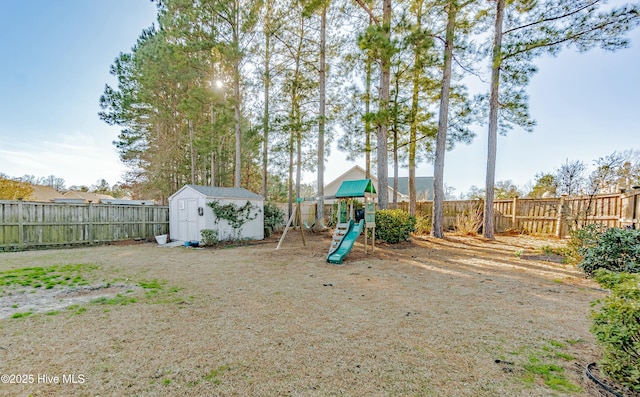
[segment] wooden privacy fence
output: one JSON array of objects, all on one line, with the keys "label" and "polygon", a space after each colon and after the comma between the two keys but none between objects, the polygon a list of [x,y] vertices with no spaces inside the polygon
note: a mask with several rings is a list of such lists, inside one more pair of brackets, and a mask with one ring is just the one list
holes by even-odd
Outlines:
[{"label": "wooden privacy fence", "polygon": [[[640,228],[640,188],[627,193],[587,196],[538,199],[518,198],[494,201],[494,217],[495,232],[514,232],[562,237],[568,236],[570,231],[581,228],[588,224],[597,223],[609,227],[625,227]],[[484,204],[482,200],[459,200],[443,202],[444,230],[455,230],[457,216],[482,216]],[[312,223],[315,216],[315,202],[303,202],[301,206],[303,217],[307,222]],[[417,202],[417,214],[431,219],[433,206],[431,201]],[[333,205],[324,205],[325,224],[329,222],[333,213]],[[400,202],[398,208],[408,212],[408,202]],[[287,204],[280,204],[280,208],[287,212]]]},{"label": "wooden privacy fence", "polygon": [[[518,198],[494,201],[494,218],[495,232],[499,233],[512,231],[540,235],[553,235],[557,237],[566,237],[570,231],[581,228],[588,224],[596,223],[608,227],[640,227],[640,190],[636,190],[629,193],[588,196],[552,198],[540,199]],[[456,217],[460,215],[469,216],[476,213],[481,217],[484,204],[482,200],[469,200],[465,201],[444,201],[444,227],[451,230],[455,229]],[[428,217],[432,217],[432,202],[419,202],[417,206],[417,214]],[[408,210],[408,203],[399,203],[399,209]]]},{"label": "wooden privacy fence", "polygon": [[92,204],[45,203],[20,201],[0,201],[0,250],[63,246],[69,245],[101,243],[129,239],[144,239],[168,233],[169,225],[169,211],[167,206]]}]

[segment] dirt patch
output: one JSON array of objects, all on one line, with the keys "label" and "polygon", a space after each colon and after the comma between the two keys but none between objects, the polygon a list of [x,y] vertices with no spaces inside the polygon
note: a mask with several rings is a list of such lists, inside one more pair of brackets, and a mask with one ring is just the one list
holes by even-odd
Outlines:
[{"label": "dirt patch", "polygon": [[[374,252],[365,254],[360,240],[341,266],[327,264],[325,260],[331,237],[328,233],[307,234],[305,247],[298,232],[290,232],[280,250],[276,251],[277,237],[259,245],[213,249],[164,248],[150,244],[0,254],[0,269],[64,263],[96,264],[107,279],[160,280],[176,290],[174,299],[163,298],[107,308],[91,305],[80,315],[33,316],[0,320],[0,373],[83,375],[84,382],[72,384],[33,383],[7,385],[9,395],[218,396],[504,396],[599,396],[580,368],[598,359],[600,353],[590,332],[590,302],[606,295],[593,281],[584,278],[575,267],[535,257],[543,245],[562,245],[561,241],[522,236],[499,236],[496,241],[450,235],[444,239],[414,238],[412,242],[398,245],[377,244]],[[563,367],[563,377],[579,387],[578,391],[552,390],[542,378],[525,370],[533,358]]]},{"label": "dirt patch", "polygon": [[117,284],[113,285],[100,285],[90,286],[54,288],[49,289],[35,288],[28,288],[11,291],[0,297],[0,319],[9,318],[17,313],[29,313],[33,314],[50,312],[62,310],[74,305],[83,304],[102,297],[111,297],[121,293],[132,292],[135,290],[141,290],[139,286],[124,284]]}]

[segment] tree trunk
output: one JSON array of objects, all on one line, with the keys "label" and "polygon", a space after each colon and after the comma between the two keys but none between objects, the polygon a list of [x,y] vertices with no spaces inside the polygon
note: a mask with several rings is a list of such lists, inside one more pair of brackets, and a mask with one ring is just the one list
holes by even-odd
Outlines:
[{"label": "tree trunk", "polygon": [[[415,217],[417,204],[415,178],[416,169],[417,129],[417,116],[419,103],[421,67],[419,67],[420,51],[420,43],[415,43],[414,52],[414,63],[412,80],[413,88],[411,104],[410,117],[409,145],[408,162],[408,183],[409,205],[409,214]],[[421,20],[422,16],[422,4],[421,0],[417,8],[416,19],[416,23],[418,31],[422,30]]]},{"label": "tree trunk", "polygon": [[393,189],[392,208],[397,210],[398,188],[398,175],[399,171],[398,156],[398,133],[397,129],[394,129],[393,134],[393,158],[394,166],[393,164],[394,178]]},{"label": "tree trunk", "polygon": [[[265,30],[265,54],[264,65],[265,69],[264,84],[264,100],[263,123],[262,161],[262,195],[266,201],[268,200],[267,196],[268,192],[268,149],[269,127],[269,111],[270,77],[270,33]],[[265,22],[269,27],[269,20]]]},{"label": "tree trunk", "polygon": [[431,232],[431,236],[438,238],[444,238],[444,229],[443,225],[444,219],[443,205],[444,199],[444,159],[445,155],[448,123],[448,115],[450,92],[451,76],[453,49],[455,34],[455,23],[458,11],[457,6],[454,2],[449,2],[448,11],[448,19],[446,31],[443,74],[438,126],[436,141],[436,145],[434,165],[434,184],[433,215]]},{"label": "tree trunk", "polygon": [[394,177],[393,188],[392,209],[397,209],[398,197],[398,179],[399,169],[398,146],[398,131],[399,127],[398,124],[399,111],[398,106],[399,84],[400,73],[397,73],[395,80],[394,110],[393,133],[393,171]]},{"label": "tree trunk", "polygon": [[320,37],[319,82],[319,114],[318,137],[317,179],[317,193],[318,197],[315,223],[318,227],[322,224],[324,200],[324,156],[325,144],[324,140],[325,128],[325,113],[326,91],[326,70],[325,66],[326,58],[326,22],[327,6],[322,7]]},{"label": "tree trunk", "polygon": [[[390,91],[390,78],[391,54],[383,53],[381,61],[380,84],[380,105],[379,112],[384,113],[384,118],[380,123],[377,130],[377,152],[378,202],[378,209],[388,209],[389,205],[388,190],[388,150],[387,146],[388,140],[388,118]],[[383,31],[390,43],[390,29],[392,13],[392,5],[391,0],[383,0]]]},{"label": "tree trunk", "polygon": [[294,135],[293,131],[290,131],[289,144],[289,159],[288,182],[288,217],[290,217],[293,212],[293,178],[294,156]]},{"label": "tree trunk", "polygon": [[236,11],[233,29],[233,41],[235,50],[233,64],[233,77],[234,91],[234,112],[235,134],[235,162],[234,185],[236,188],[240,187],[241,177],[241,137],[240,114],[241,99],[240,92],[240,54],[239,31],[240,27],[239,24],[240,6],[237,0],[234,2]]},{"label": "tree trunk", "polygon": [[501,58],[501,51],[504,10],[505,0],[497,0],[495,25],[492,58],[492,71],[490,93],[490,106],[489,119],[488,142],[487,169],[486,174],[485,195],[483,229],[483,236],[488,239],[495,240],[494,229],[494,212],[493,208],[494,198],[495,173],[497,150],[497,141],[499,98],[499,89]]},{"label": "tree trunk", "polygon": [[365,115],[366,115],[364,128],[365,130],[365,178],[370,180],[371,176],[371,124],[369,119],[371,95],[371,78],[372,74],[371,67],[371,60],[367,58],[366,72],[365,105]]},{"label": "tree trunk", "polygon": [[297,128],[295,139],[296,139],[296,184],[295,186],[296,198],[300,197],[301,193],[301,183],[302,161],[302,135],[300,119],[301,117],[300,112],[300,108],[296,106],[295,116]]},{"label": "tree trunk", "polygon": [[234,62],[234,93],[235,99],[234,112],[235,134],[235,163],[234,186],[236,188],[240,187],[241,171],[241,137],[240,114],[240,83],[239,62]]},{"label": "tree trunk", "polygon": [[190,176],[191,184],[195,186],[196,174],[196,156],[194,144],[194,133],[193,122],[190,118],[188,121],[189,136],[190,146]]}]

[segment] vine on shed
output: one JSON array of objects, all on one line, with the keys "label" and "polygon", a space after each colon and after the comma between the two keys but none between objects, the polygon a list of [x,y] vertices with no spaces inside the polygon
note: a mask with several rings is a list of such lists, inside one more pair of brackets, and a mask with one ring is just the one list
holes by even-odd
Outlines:
[{"label": "vine on shed", "polygon": [[217,201],[213,201],[206,203],[212,210],[215,216],[215,223],[218,224],[221,219],[227,221],[229,225],[233,228],[235,234],[234,239],[239,239],[241,230],[244,224],[257,218],[260,212],[260,208],[249,201],[247,201],[245,205],[239,206],[233,203],[225,204],[224,205]]}]

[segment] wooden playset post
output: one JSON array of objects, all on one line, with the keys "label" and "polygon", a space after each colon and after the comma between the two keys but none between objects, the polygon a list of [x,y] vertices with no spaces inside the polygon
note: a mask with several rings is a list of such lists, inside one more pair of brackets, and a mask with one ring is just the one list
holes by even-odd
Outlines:
[{"label": "wooden playset post", "polygon": [[364,213],[365,215],[365,240],[364,244],[365,254],[367,253],[367,247],[368,229],[371,229],[372,236],[371,243],[372,243],[371,252],[375,251],[374,250],[375,242],[375,196],[369,193],[365,193]]}]

